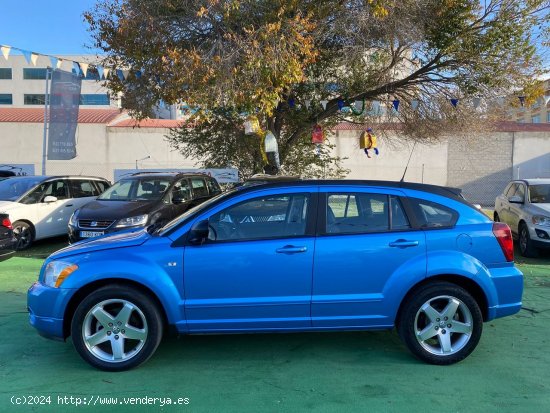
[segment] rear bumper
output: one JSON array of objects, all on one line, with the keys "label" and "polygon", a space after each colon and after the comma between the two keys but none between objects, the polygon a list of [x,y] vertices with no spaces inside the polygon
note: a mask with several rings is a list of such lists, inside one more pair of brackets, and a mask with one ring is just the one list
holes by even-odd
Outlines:
[{"label": "rear bumper", "polygon": [[0,262],[7,260],[15,254],[16,240],[15,238],[10,238],[6,239],[1,239],[0,242]]},{"label": "rear bumper", "polygon": [[29,289],[27,295],[27,306],[29,313],[29,323],[43,336],[52,339],[61,340],[65,340],[64,323],[64,313],[67,304],[75,290],[71,289],[53,288],[46,286],[39,282],[35,282]]},{"label": "rear bumper", "polygon": [[497,295],[497,302],[488,307],[488,321],[493,319],[512,315],[520,311],[522,303],[523,285],[523,274],[515,266],[511,267],[494,268],[490,270],[492,280],[494,284]]}]

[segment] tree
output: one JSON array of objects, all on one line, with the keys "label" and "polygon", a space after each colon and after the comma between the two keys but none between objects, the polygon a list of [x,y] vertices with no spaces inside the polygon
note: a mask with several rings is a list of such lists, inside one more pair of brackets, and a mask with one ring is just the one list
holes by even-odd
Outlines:
[{"label": "tree", "polygon": [[[480,109],[465,103],[482,98],[487,102],[498,102],[494,97],[531,91],[530,100],[541,91],[532,82],[542,72],[536,46],[540,40],[532,34],[532,27],[546,27],[548,2],[541,0],[404,0],[398,1],[372,0],[103,0],[85,15],[96,46],[105,53],[105,65],[133,69],[125,80],[112,76],[107,85],[114,93],[123,92],[127,109],[136,117],[145,117],[160,100],[168,103],[185,102],[196,110],[185,127],[172,131],[169,138],[173,145],[187,155],[198,156],[208,166],[236,165],[245,175],[265,169],[274,173],[279,169],[272,158],[267,160],[261,150],[260,139],[244,135],[242,125],[246,114],[256,114],[265,132],[270,131],[278,141],[280,160],[287,171],[317,175],[341,175],[340,159],[331,155],[330,147],[324,147],[321,156],[314,155],[310,139],[312,126],[319,123],[327,129],[343,120],[372,124],[382,122],[399,122],[401,133],[410,139],[435,140],[444,132],[458,131],[486,121],[492,107]],[[339,110],[341,106],[353,106],[356,101],[362,103],[351,112]],[[399,100],[399,111],[390,109],[394,100]],[[377,101],[383,102],[384,112],[378,110]]]}]

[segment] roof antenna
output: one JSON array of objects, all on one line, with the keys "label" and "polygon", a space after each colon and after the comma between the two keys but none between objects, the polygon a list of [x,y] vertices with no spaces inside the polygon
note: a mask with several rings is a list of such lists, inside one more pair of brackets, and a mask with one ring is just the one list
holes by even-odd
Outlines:
[{"label": "roof antenna", "polygon": [[414,143],[407,163],[402,177],[400,181],[401,183],[404,182],[405,176],[407,172],[408,167],[417,142],[416,139]]}]

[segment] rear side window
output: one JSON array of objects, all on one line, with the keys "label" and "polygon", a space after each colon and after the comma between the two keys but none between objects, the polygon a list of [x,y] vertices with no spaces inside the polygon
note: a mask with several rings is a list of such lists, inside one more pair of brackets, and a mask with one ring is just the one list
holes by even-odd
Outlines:
[{"label": "rear side window", "polygon": [[383,194],[355,193],[348,194],[328,194],[327,201],[326,234],[345,233],[349,234],[356,233],[364,233],[385,231],[389,231],[389,219],[388,196]]},{"label": "rear side window", "polygon": [[98,195],[104,192],[109,186],[110,185],[103,181],[93,181],[99,190],[99,194]]},{"label": "rear side window", "polygon": [[207,182],[207,184],[210,195],[216,195],[220,193],[221,193],[221,189],[216,181],[212,179],[208,179]]},{"label": "rear side window", "polygon": [[77,198],[98,196],[99,194],[97,190],[93,185],[91,181],[87,180],[81,180],[69,179],[69,184],[71,192],[71,198]]},{"label": "rear side window", "polygon": [[191,183],[193,191],[193,197],[196,198],[207,197],[208,195],[208,191],[206,187],[204,179],[200,178],[191,178]]},{"label": "rear side window", "polygon": [[437,203],[421,199],[413,198],[409,198],[409,202],[413,208],[415,214],[421,228],[446,228],[453,227],[458,219],[458,214],[455,210]]}]

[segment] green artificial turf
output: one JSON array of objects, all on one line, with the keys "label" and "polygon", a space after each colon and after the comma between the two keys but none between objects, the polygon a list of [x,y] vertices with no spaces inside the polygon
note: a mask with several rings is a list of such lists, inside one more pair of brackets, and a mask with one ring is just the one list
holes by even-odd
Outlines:
[{"label": "green artificial turf", "polygon": [[[26,289],[36,278],[44,257],[51,249],[63,246],[59,239],[55,245],[43,244],[0,265],[0,412],[142,412],[360,412],[427,412],[432,410],[450,412],[550,412],[550,353],[548,349],[550,320],[550,259],[518,260],[520,269],[525,273],[524,309],[516,315],[486,323],[480,344],[473,354],[461,363],[446,368],[423,364],[412,357],[400,342],[395,332],[371,332],[193,336],[165,339],[152,359],[138,369],[120,373],[107,373],[93,369],[80,359],[70,343],[55,342],[42,338],[28,325],[26,309]],[[145,405],[91,406],[59,405],[64,396],[89,400],[96,397],[116,397],[118,403],[124,403],[124,398],[189,398],[188,405]],[[11,404],[12,397],[50,396],[50,404],[20,406]]]}]

